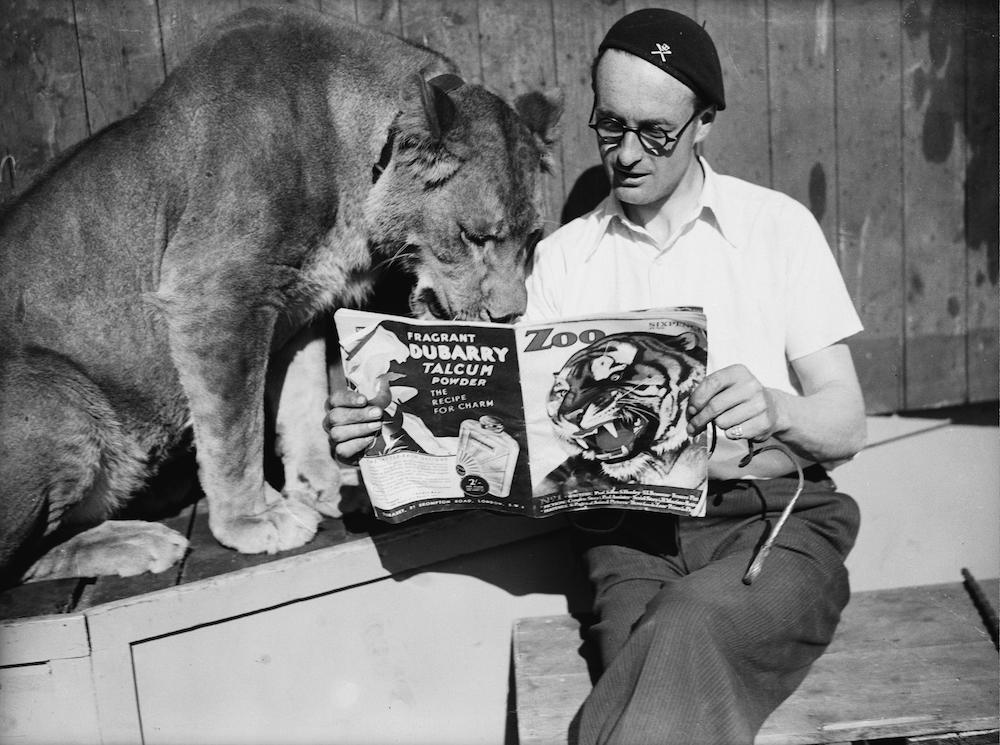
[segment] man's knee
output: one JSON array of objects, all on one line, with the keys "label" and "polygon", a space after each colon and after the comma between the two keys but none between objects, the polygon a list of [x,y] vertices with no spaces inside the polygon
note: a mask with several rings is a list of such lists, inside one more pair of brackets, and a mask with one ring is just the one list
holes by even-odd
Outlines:
[{"label": "man's knee", "polygon": [[697,645],[718,645],[730,637],[737,638],[742,636],[739,619],[742,603],[738,597],[725,593],[707,591],[681,582],[666,588],[651,600],[635,628],[659,637],[665,635]]}]

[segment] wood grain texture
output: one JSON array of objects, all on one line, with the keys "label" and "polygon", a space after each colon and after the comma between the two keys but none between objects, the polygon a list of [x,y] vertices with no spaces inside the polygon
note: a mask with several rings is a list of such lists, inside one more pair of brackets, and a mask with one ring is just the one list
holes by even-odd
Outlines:
[{"label": "wood grain texture", "polygon": [[822,228],[831,246],[835,247],[837,216],[834,57],[835,46],[832,3],[828,0],[769,0],[768,5],[768,48],[769,94],[771,117],[771,165],[774,187],[808,206]]},{"label": "wood grain texture", "polygon": [[899,138],[901,119],[900,30],[896,11],[879,0],[837,0],[835,17],[837,74],[836,79],[837,114],[836,138],[838,202],[837,251],[844,280],[866,328],[861,336],[850,341],[868,406],[875,410],[898,410],[903,406],[904,354],[903,297],[904,256],[903,251],[901,145]]},{"label": "wood grain texture", "polygon": [[81,67],[85,87],[90,130],[95,132],[136,110],[164,80],[165,72],[155,0],[86,0],[75,3]]},{"label": "wood grain texture", "polygon": [[963,0],[916,1],[908,4],[903,19],[903,176],[906,276],[904,313],[906,338],[905,403],[907,408],[929,407],[962,401],[966,399],[966,336],[964,205],[965,142],[961,124],[965,115],[965,9]]},{"label": "wood grain texture", "polygon": [[0,202],[26,189],[56,156],[89,134],[82,83],[72,1],[65,0],[11,0],[5,3],[0,22],[0,158],[4,159],[0,172]]},{"label": "wood grain texture", "polygon": [[967,264],[966,288],[967,296],[967,319],[968,401],[991,400],[1000,388],[1000,361],[998,357],[998,326],[1000,322],[1000,293],[997,286],[1000,269],[1000,203],[997,175],[1000,171],[997,154],[998,130],[998,111],[1000,104],[998,73],[1000,9],[996,3],[968,1],[966,27],[966,80],[967,84],[965,130],[967,144],[965,174],[965,237]]},{"label": "wood grain texture", "polygon": [[719,114],[704,148],[705,155],[716,171],[748,180],[764,186],[772,186],[770,147],[770,119],[768,86],[767,7],[765,0],[747,0],[738,4],[728,0],[699,0],[697,18],[703,22],[716,43],[723,71],[727,108]]}]

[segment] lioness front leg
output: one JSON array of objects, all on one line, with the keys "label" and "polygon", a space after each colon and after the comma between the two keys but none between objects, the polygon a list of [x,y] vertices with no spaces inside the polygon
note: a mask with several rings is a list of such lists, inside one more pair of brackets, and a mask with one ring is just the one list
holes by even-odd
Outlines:
[{"label": "lioness front leg", "polygon": [[[172,304],[168,312],[171,353],[190,406],[201,485],[209,503],[209,525],[216,540],[243,553],[271,553],[304,545],[314,536],[320,517],[316,510],[297,500],[286,500],[264,480],[263,469],[264,425],[264,387],[268,350],[277,311],[267,307],[249,307],[225,303],[226,292],[211,291],[219,288],[199,287],[199,294],[184,292],[185,302]],[[205,307],[213,302],[224,307]]]},{"label": "lioness front leg", "polygon": [[284,491],[288,498],[303,501],[326,516],[340,517],[340,470],[331,453],[329,442],[322,427],[325,400],[329,389],[326,356],[326,341],[319,323],[306,327],[272,359],[268,382],[269,399],[277,402],[276,421],[277,449],[283,463],[285,480]]}]

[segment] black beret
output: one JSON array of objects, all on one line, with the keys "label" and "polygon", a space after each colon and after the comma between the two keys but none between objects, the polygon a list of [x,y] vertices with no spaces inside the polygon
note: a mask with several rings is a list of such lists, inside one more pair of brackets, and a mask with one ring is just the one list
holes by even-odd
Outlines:
[{"label": "black beret", "polygon": [[635,11],[618,20],[609,30],[600,45],[599,54],[609,48],[620,49],[642,58],[671,75],[690,88],[701,98],[721,110],[725,108],[724,90],[721,66],[715,45],[706,30],[692,19],[680,13],[664,9],[653,8]]}]

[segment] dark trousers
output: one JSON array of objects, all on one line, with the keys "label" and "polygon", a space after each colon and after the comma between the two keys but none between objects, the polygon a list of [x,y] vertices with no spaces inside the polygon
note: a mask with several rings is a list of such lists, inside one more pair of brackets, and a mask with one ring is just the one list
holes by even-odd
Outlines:
[{"label": "dark trousers", "polygon": [[751,742],[767,717],[801,683],[811,665],[827,647],[849,597],[848,576],[843,564],[856,536],[860,521],[857,506],[849,496],[838,493],[822,469],[813,468],[807,474],[810,478],[756,580],[748,587],[741,580],[757,549],[796,488],[797,478],[710,483],[708,517],[683,518],[640,512],[583,514],[575,534],[594,588],[597,622],[591,629],[605,668],[579,715],[579,745],[733,745]]}]

